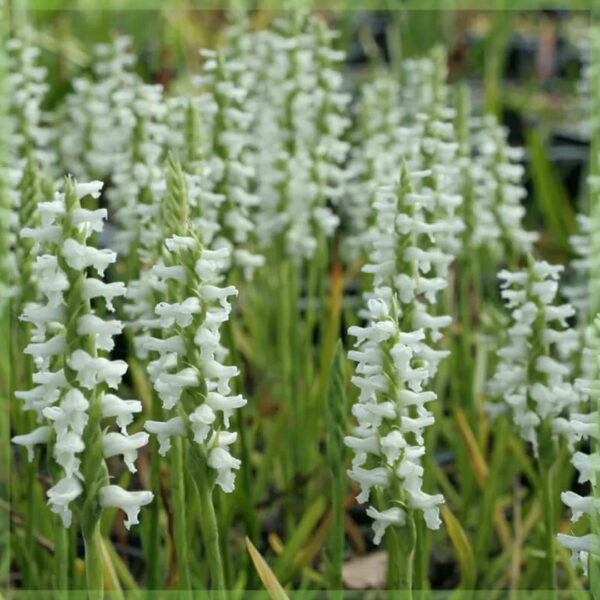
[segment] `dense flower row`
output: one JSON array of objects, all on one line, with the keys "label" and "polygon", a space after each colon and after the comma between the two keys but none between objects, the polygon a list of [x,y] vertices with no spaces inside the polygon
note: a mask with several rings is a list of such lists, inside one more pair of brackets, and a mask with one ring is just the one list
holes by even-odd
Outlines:
[{"label": "dense flower row", "polygon": [[[48,501],[53,512],[59,514],[67,527],[72,521],[72,503],[82,495],[94,494],[97,488],[101,507],[121,507],[127,514],[126,526],[137,523],[139,508],[152,500],[152,492],[130,492],[109,483],[108,472],[102,459],[122,454],[128,469],[134,473],[137,450],[149,441],[146,433],[127,434],[126,427],[142,409],[140,401],[123,400],[107,390],[118,388],[128,364],[121,360],[111,360],[102,354],[111,351],[114,345],[113,336],[121,333],[124,324],[118,320],[106,320],[98,316],[95,307],[99,299],[103,299],[106,310],[114,311],[113,298],[125,295],[125,287],[121,282],[105,283],[102,278],[108,266],[116,261],[116,253],[111,250],[94,248],[93,237],[103,229],[107,209],[92,210],[81,207],[80,199],[87,197],[98,198],[103,184],[98,181],[78,185],[67,179],[65,192],[55,194],[54,200],[38,203],[40,227],[22,229],[20,237],[34,239],[35,270],[39,291],[39,301],[27,304],[20,318],[32,325],[31,342],[23,351],[33,357],[36,371],[33,375],[34,388],[15,392],[16,397],[24,401],[23,409],[35,412],[41,425],[30,433],[15,436],[12,441],[27,448],[29,460],[33,459],[34,445],[48,443],[55,463],[53,487],[48,490]],[[102,433],[101,421],[116,418],[121,431]]]}]

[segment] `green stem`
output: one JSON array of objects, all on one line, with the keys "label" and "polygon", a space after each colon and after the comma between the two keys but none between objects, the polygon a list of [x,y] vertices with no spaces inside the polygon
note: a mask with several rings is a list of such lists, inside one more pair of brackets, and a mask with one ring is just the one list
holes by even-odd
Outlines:
[{"label": "green stem", "polygon": [[332,481],[332,492],[333,514],[331,540],[331,555],[332,565],[331,582],[333,591],[340,591],[341,598],[343,588],[342,571],[343,555],[345,534],[344,517],[344,472],[341,468]]},{"label": "green stem", "polygon": [[217,600],[226,600],[227,596],[224,573],[220,550],[218,526],[212,496],[212,489],[206,469],[206,461],[197,445],[190,445],[190,452],[191,464],[194,469],[194,481],[199,497],[202,517],[202,531],[205,547],[205,554],[208,564],[211,577],[211,586],[213,590],[213,597]]},{"label": "green stem", "polygon": [[104,592],[104,565],[102,549],[102,541],[100,527],[100,521],[98,518],[90,528],[84,527],[83,534],[85,545],[85,568],[87,589],[89,600],[102,600]]},{"label": "green stem", "polygon": [[414,586],[417,598],[421,598],[427,587],[428,576],[429,538],[429,531],[422,516],[418,514],[414,516],[416,532],[414,567]]},{"label": "green stem", "polygon": [[401,597],[404,600],[412,600],[413,577],[414,561],[415,539],[416,536],[414,520],[412,514],[407,514],[407,522],[403,527],[391,526],[386,530],[386,545],[388,552],[387,585],[389,591],[402,592]]},{"label": "green stem", "polygon": [[[148,514],[149,524],[149,534],[148,547],[146,556],[147,576],[147,586],[149,590],[153,590],[160,589],[160,573],[159,562],[160,540],[160,532],[159,525],[161,492],[160,487],[160,470],[161,458],[158,452],[158,443],[154,436],[150,441],[151,467],[151,488],[154,495],[154,500],[149,508],[150,510]],[[153,397],[153,405],[159,400]]]},{"label": "green stem", "polygon": [[[241,457],[242,463],[240,472],[241,483],[244,491],[243,514],[244,522],[250,539],[258,539],[260,526],[257,516],[254,510],[254,487],[252,484],[252,478],[249,445],[247,437],[247,424],[242,411],[236,411],[236,424],[239,435],[241,450]],[[232,364],[241,366],[242,363],[239,355],[233,325],[233,315],[230,315],[229,320],[225,322],[227,341],[227,346],[230,351]],[[238,388],[236,382],[232,382],[235,394]],[[242,373],[240,379],[243,383],[244,378]],[[252,568],[251,573],[255,573],[255,569]]]},{"label": "green stem", "polygon": [[69,553],[69,543],[67,531],[62,522],[62,520],[58,515],[54,515],[54,547],[55,551],[54,556],[55,566],[56,588],[57,592],[67,591],[69,587],[68,567],[70,562]]},{"label": "green stem", "polygon": [[190,590],[191,586],[189,568],[188,547],[187,540],[187,525],[183,457],[182,440],[174,436],[172,444],[173,447],[170,454],[171,462],[171,480],[174,514],[174,535],[179,572],[179,579],[180,589],[185,590]]},{"label": "green stem", "polygon": [[545,584],[545,588],[549,590],[557,590],[557,585],[556,563],[555,548],[555,524],[554,513],[553,490],[553,468],[540,465],[540,483],[542,487],[542,505],[544,525],[544,549],[546,553]]}]

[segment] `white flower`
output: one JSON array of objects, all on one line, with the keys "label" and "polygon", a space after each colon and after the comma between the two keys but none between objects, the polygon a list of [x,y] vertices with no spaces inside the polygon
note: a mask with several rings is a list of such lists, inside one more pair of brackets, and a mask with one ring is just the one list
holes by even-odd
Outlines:
[{"label": "white flower", "polygon": [[54,356],[63,354],[66,350],[66,340],[64,334],[56,334],[56,335],[44,342],[27,344],[23,353],[32,355],[42,369],[49,367],[50,358]]},{"label": "white flower", "polygon": [[156,265],[152,267],[152,272],[159,278],[164,280],[168,280],[170,279],[178,281],[185,281],[185,271],[184,267],[180,266],[172,266]]},{"label": "white flower", "polygon": [[144,339],[142,343],[145,350],[148,351],[154,351],[158,352],[162,355],[169,353],[181,354],[185,354],[185,348],[183,340],[178,334],[165,339],[155,338],[150,336]]},{"label": "white flower", "polygon": [[72,514],[69,508],[69,504],[74,500],[82,493],[83,489],[79,480],[73,477],[65,477],[47,491],[48,501],[52,512],[60,516],[65,527],[70,527],[72,520]]},{"label": "white flower", "polygon": [[133,420],[133,415],[142,411],[142,403],[137,400],[124,400],[113,394],[107,393],[103,395],[101,403],[102,411],[102,416],[105,418],[116,417],[117,424],[120,426],[122,433],[126,433],[126,428]]},{"label": "white flower", "polygon": [[169,251],[176,252],[183,248],[188,249],[193,249],[197,247],[197,243],[195,239],[191,237],[187,236],[183,236],[173,235],[172,237],[165,240],[165,244]]},{"label": "white flower", "polygon": [[192,368],[185,368],[178,372],[174,373],[169,373],[163,372],[159,374],[154,383],[154,386],[163,403],[163,407],[167,410],[173,408],[180,399],[183,389],[187,387],[192,387],[198,385],[198,373]]},{"label": "white flower", "polygon": [[233,492],[234,488],[235,475],[232,469],[240,469],[241,461],[231,456],[228,450],[219,446],[210,451],[208,458],[208,465],[219,472],[215,483],[220,486],[224,492],[229,493]]},{"label": "white flower", "polygon": [[183,419],[180,417],[175,417],[165,422],[147,420],[144,425],[144,428],[150,433],[156,434],[159,442],[159,452],[163,457],[167,453],[171,446],[170,437],[175,435],[185,437],[186,433],[185,425]]},{"label": "white flower", "polygon": [[205,376],[210,379],[217,379],[218,381],[217,387],[219,394],[226,395],[230,392],[229,380],[234,376],[238,375],[239,371],[237,367],[232,365],[226,366],[219,363],[218,361],[210,359],[202,360],[202,365]]},{"label": "white flower", "polygon": [[125,512],[127,516],[124,524],[128,530],[132,526],[139,523],[138,517],[141,507],[149,504],[153,501],[153,496],[152,492],[146,491],[140,491],[130,492],[116,485],[109,485],[101,488],[99,493],[100,503],[103,508],[119,508]]},{"label": "white flower", "polygon": [[107,283],[95,278],[86,278],[83,287],[82,295],[84,299],[90,299],[98,297],[103,297],[106,302],[106,306],[109,311],[114,311],[114,307],[111,301],[118,296],[124,296],[126,293],[126,289],[123,282],[117,282]]},{"label": "white flower", "polygon": [[99,383],[106,382],[109,387],[116,389],[119,385],[124,374],[127,370],[127,363],[121,360],[111,361],[102,357],[95,358],[91,356],[84,350],[76,349],[67,360],[69,367],[77,372],[77,379],[81,386],[88,389],[93,389]]},{"label": "white flower", "polygon": [[600,537],[595,534],[588,534],[581,536],[574,536],[558,533],[556,536],[560,544],[564,547],[572,551],[571,564],[575,567],[579,558],[584,567],[587,571],[587,559],[589,554],[600,555]]},{"label": "white flower", "polygon": [[371,469],[364,469],[360,467],[356,467],[347,471],[350,478],[359,483],[360,489],[360,493],[357,497],[358,502],[364,502],[369,501],[370,491],[373,486],[387,487],[389,484],[389,475],[388,470],[382,467],[378,467]]},{"label": "white flower", "polygon": [[233,286],[228,286],[224,288],[220,288],[216,286],[206,284],[201,286],[200,291],[203,300],[207,302],[212,302],[216,300],[220,301],[221,306],[228,309],[229,305],[226,299],[229,296],[238,294],[237,289]]},{"label": "white flower", "polygon": [[208,436],[212,425],[216,419],[216,416],[212,408],[207,404],[200,404],[189,417],[192,430],[194,434],[194,441],[198,443],[203,443]]},{"label": "white flower", "polygon": [[571,491],[561,493],[561,501],[573,510],[571,520],[575,522],[578,521],[583,514],[590,514],[592,510],[592,497],[590,496],[584,497]]},{"label": "white flower", "polygon": [[431,529],[437,529],[441,526],[441,521],[439,517],[439,504],[445,503],[442,494],[431,495],[425,493],[420,490],[409,490],[409,502],[411,507],[423,510],[424,516],[427,526]]},{"label": "white flower", "polygon": [[103,454],[105,458],[109,458],[113,456],[122,454],[125,462],[130,472],[136,473],[135,461],[137,457],[137,450],[148,443],[149,434],[144,432],[139,432],[130,436],[120,433],[114,432],[110,432],[105,434],[102,440]]},{"label": "white flower", "polygon": [[81,225],[86,225],[86,237],[90,235],[93,232],[102,232],[104,227],[104,222],[107,218],[107,209],[103,208],[92,210],[81,208],[76,208],[71,215],[71,223],[76,226]]},{"label": "white flower", "polygon": [[116,262],[117,255],[114,251],[107,249],[103,249],[99,250],[93,247],[81,244],[71,238],[67,238],[63,243],[61,253],[70,267],[76,270],[82,270],[88,267],[92,267],[97,271],[98,275],[102,277],[108,265]]},{"label": "white flower", "polygon": [[232,396],[225,396],[219,393],[213,391],[207,392],[206,403],[214,410],[223,412],[223,419],[225,427],[229,427],[229,420],[235,409],[243,407],[247,404],[247,400],[240,395]]},{"label": "white flower", "polygon": [[54,422],[54,428],[59,436],[69,428],[78,435],[81,436],[88,421],[87,411],[89,403],[83,394],[78,390],[73,388],[69,390],[61,401],[59,406],[46,407],[43,411],[43,415]]},{"label": "white flower", "polygon": [[88,195],[92,196],[92,198],[97,199],[100,194],[104,184],[102,181],[93,181],[89,182],[79,183],[76,185],[78,200]]},{"label": "white flower", "polygon": [[161,302],[156,305],[155,312],[160,318],[160,323],[163,328],[170,328],[175,322],[182,327],[186,327],[192,323],[193,315],[200,313],[201,309],[199,298],[191,297],[180,303],[169,304],[165,302]]},{"label": "white flower", "polygon": [[16,444],[26,447],[29,462],[33,461],[34,455],[34,450],[33,446],[39,444],[44,444],[48,442],[50,438],[51,429],[47,426],[39,427],[27,434],[12,436],[11,441]]},{"label": "white flower", "polygon": [[124,325],[120,320],[111,320],[107,321],[92,314],[88,314],[80,317],[77,322],[77,333],[81,335],[95,335],[97,349],[111,351],[114,347],[113,336],[118,335],[122,332]]},{"label": "white flower", "polygon": [[53,451],[53,455],[57,463],[63,467],[68,477],[75,475],[81,478],[82,474],[78,471],[82,460],[76,456],[85,450],[85,445],[81,435],[73,431],[68,430],[58,435]]},{"label": "white flower", "polygon": [[380,512],[370,505],[366,510],[366,514],[374,520],[373,524],[374,536],[373,540],[374,544],[379,545],[384,535],[387,528],[391,525],[404,525],[406,521],[406,515],[405,511],[398,507],[393,507]]}]

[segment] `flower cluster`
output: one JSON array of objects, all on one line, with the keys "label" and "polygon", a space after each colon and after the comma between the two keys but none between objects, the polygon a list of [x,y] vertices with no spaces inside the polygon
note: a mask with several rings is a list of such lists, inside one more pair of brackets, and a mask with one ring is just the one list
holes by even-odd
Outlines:
[{"label": "flower cluster", "polygon": [[579,337],[576,331],[568,327],[567,320],[576,313],[570,304],[555,305],[554,301],[558,288],[558,280],[563,267],[531,259],[528,269],[511,272],[504,270],[498,274],[502,289],[501,294],[511,312],[512,325],[508,330],[508,344],[498,351],[500,362],[489,386],[490,393],[504,402],[504,406],[512,411],[514,421],[520,430],[522,438],[532,444],[536,453],[538,448],[538,430],[545,421],[551,420],[555,433],[565,433],[563,416],[577,410],[581,398],[571,381],[571,366],[566,362],[579,348]]},{"label": "flower cluster", "polygon": [[[600,437],[600,427],[597,410],[591,410],[591,406],[597,405],[598,369],[600,322],[598,315],[590,328],[589,345],[588,352],[597,358],[592,366],[593,370],[585,379],[575,381],[576,385],[589,400],[583,407],[586,412],[572,412],[568,421],[563,421],[563,429],[571,436],[572,442],[582,441],[580,449],[572,454],[571,461],[578,473],[577,483],[581,486],[588,485],[591,489],[589,494],[584,496],[573,491],[566,491],[561,494],[562,502],[573,511],[571,520],[576,523],[585,515],[589,515],[590,526],[589,532],[583,535],[557,534],[558,541],[565,547],[572,551],[572,565],[576,565],[578,558],[586,575],[588,570],[588,557],[591,553],[596,559],[600,554],[600,539],[597,528],[599,502],[597,498],[597,478],[600,471],[600,456],[597,449],[597,444]],[[588,446],[588,451],[582,451]]]},{"label": "flower cluster", "polygon": [[31,154],[32,158],[42,169],[52,171],[57,160],[51,144],[54,138],[53,129],[48,126],[48,115],[42,111],[42,103],[48,88],[46,81],[46,69],[38,64],[39,49],[18,38],[13,38],[8,42],[9,60],[10,123],[10,151],[11,157],[10,170],[17,173],[10,172],[10,181],[18,182],[27,154]]},{"label": "flower cluster", "polygon": [[328,204],[339,200],[344,183],[344,175],[341,168],[348,150],[347,144],[341,139],[348,125],[345,113],[350,97],[341,91],[342,81],[337,65],[344,56],[331,48],[332,32],[316,18],[303,11],[290,11],[288,18],[276,20],[273,30],[264,31],[256,37],[255,55],[251,63],[261,70],[253,105],[256,111],[253,129],[253,137],[260,141],[256,149],[255,170],[262,175],[258,181],[258,194],[261,199],[258,236],[262,244],[280,243],[284,252],[298,262],[312,258],[317,250],[319,237],[332,235],[338,224],[337,216]]},{"label": "flower cluster", "polygon": [[[346,437],[346,444],[356,452],[350,476],[361,485],[360,501],[368,501],[373,486],[387,489],[390,496],[367,511],[374,520],[375,540],[378,544],[386,528],[391,524],[402,525],[406,522],[406,509],[422,509],[429,528],[439,528],[439,504],[444,501],[441,495],[429,495],[422,490],[423,469],[419,459],[425,452],[423,430],[434,423],[434,416],[424,405],[436,399],[436,394],[426,388],[435,374],[440,360],[448,354],[429,345],[441,337],[440,328],[450,325],[450,317],[430,314],[426,305],[435,305],[437,294],[447,286],[445,275],[452,257],[440,251],[433,242],[437,233],[444,230],[444,221],[432,226],[425,218],[427,212],[436,210],[433,195],[418,194],[413,191],[408,170],[404,166],[400,182],[391,188],[386,186],[379,190],[376,204],[379,236],[373,243],[371,262],[363,270],[374,274],[374,291],[367,294],[366,327],[350,327],[349,334],[357,338],[356,349],[349,352],[348,357],[358,363],[352,382],[361,390],[358,400],[352,410],[359,423],[352,436]],[[428,173],[413,173],[417,181]],[[401,504],[388,507],[392,502]]]},{"label": "flower cluster", "polygon": [[244,108],[248,90],[240,82],[240,73],[246,68],[243,62],[234,59],[226,60],[223,51],[201,50],[204,59],[203,74],[196,78],[196,83],[205,90],[198,99],[199,109],[211,127],[207,127],[204,136],[204,153],[209,156],[206,191],[207,200],[218,199],[218,206],[213,202],[206,202],[202,211],[203,216],[219,227],[213,242],[213,248],[228,248],[234,265],[242,269],[247,278],[251,278],[254,270],[264,264],[264,257],[251,251],[256,245],[256,210],[259,203],[258,196],[250,192],[251,182],[256,176],[252,163],[249,132],[253,116]]},{"label": "flower cluster", "polygon": [[137,252],[142,261],[154,256],[160,237],[160,229],[146,226],[158,217],[158,205],[155,186],[161,182],[163,175],[163,162],[168,135],[168,129],[164,121],[167,109],[163,99],[163,87],[159,84],[145,84],[136,80],[134,85],[115,91],[115,100],[121,107],[123,115],[127,120],[130,132],[130,138],[121,159],[115,166],[112,175],[114,185],[106,194],[113,208],[118,229],[114,246],[121,253]]},{"label": "flower cluster", "polygon": [[490,247],[493,252],[511,256],[530,253],[538,236],[536,232],[526,231],[521,224],[526,211],[522,203],[527,193],[522,181],[525,171],[522,162],[524,152],[523,148],[510,146],[507,141],[508,129],[500,125],[494,115],[486,115],[482,117],[473,117],[470,121],[473,140],[473,176],[475,180],[475,194],[477,209],[477,218],[473,234],[476,247]]},{"label": "flower cluster", "polygon": [[138,339],[138,348],[158,356],[147,364],[149,376],[165,410],[174,416],[164,421],[147,421],[144,428],[157,436],[162,456],[169,450],[171,436],[190,437],[197,444],[209,467],[216,472],[216,483],[226,492],[233,492],[235,475],[233,470],[239,468],[241,462],[230,454],[229,449],[238,435],[228,430],[234,410],[245,405],[247,401],[240,395],[232,394],[230,379],[239,373],[237,367],[224,364],[228,353],[220,341],[220,328],[228,319],[232,307],[227,298],[238,293],[234,286],[219,287],[229,258],[229,248],[210,250],[202,246],[187,217],[187,203],[184,177],[180,166],[170,162],[167,189],[162,213],[164,229],[172,233],[164,240],[162,260],[151,269],[157,281],[156,291],[160,300],[154,307],[153,319],[145,319],[138,323],[145,331]]},{"label": "flower cluster", "polygon": [[[583,214],[577,214],[578,232],[570,236],[569,241],[575,257],[570,261],[569,268],[572,279],[571,284],[562,286],[562,292],[577,311],[577,318],[579,326],[584,326],[588,324],[591,305],[590,298],[598,298],[596,289],[590,290],[592,269],[591,268],[591,246],[590,242],[591,228],[591,218]],[[596,192],[600,189],[600,185],[591,183],[592,192]]]},{"label": "flower cluster", "polygon": [[[124,326],[118,319],[106,320],[98,316],[93,307],[101,298],[107,310],[113,311],[112,298],[126,294],[123,283],[106,283],[101,279],[107,267],[117,260],[113,250],[98,249],[90,242],[93,235],[103,229],[107,209],[90,210],[82,207],[80,200],[85,197],[98,198],[102,182],[76,184],[68,178],[64,193],[56,193],[53,200],[38,203],[40,227],[22,229],[22,238],[34,239],[35,270],[40,300],[26,305],[20,318],[32,325],[31,343],[23,351],[33,357],[36,371],[33,375],[34,388],[14,394],[24,402],[23,410],[35,412],[41,425],[32,432],[13,437],[12,442],[26,447],[31,461],[35,445],[49,442],[55,465],[53,473],[54,485],[48,491],[48,503],[68,527],[72,520],[71,504],[81,495],[88,499],[99,488],[99,502],[102,507],[120,507],[128,514],[127,526],[137,523],[140,506],[147,504],[153,499],[151,492],[129,492],[115,485],[109,485],[107,468],[102,458],[123,455],[126,465],[134,473],[137,450],[148,442],[148,433],[128,435],[126,427],[142,409],[140,401],[122,400],[107,389],[117,389],[127,368],[125,361],[110,359],[103,355],[114,347],[113,336],[121,332]],[[116,417],[121,432],[102,433],[101,421]]]},{"label": "flower cluster", "polygon": [[62,163],[68,165],[72,173],[79,178],[104,178],[112,174],[115,168],[122,162],[131,138],[134,124],[125,101],[126,91],[135,85],[137,78],[132,69],[136,62],[134,54],[130,51],[131,39],[126,36],[118,36],[109,44],[97,44],[93,50],[93,77],[82,76],[74,79],[72,83],[73,91],[66,96],[64,107],[60,116],[60,124],[59,149]]},{"label": "flower cluster", "polygon": [[376,231],[376,214],[373,208],[378,182],[391,181],[396,174],[399,162],[408,155],[407,149],[410,143],[409,126],[401,127],[405,115],[400,99],[400,84],[388,74],[380,74],[371,82],[365,83],[361,89],[361,94],[355,110],[358,124],[353,142],[348,170],[353,180],[352,192],[344,204],[344,217],[349,223],[349,227],[353,234],[346,242],[348,257],[353,258],[356,253],[370,249],[370,239]]}]

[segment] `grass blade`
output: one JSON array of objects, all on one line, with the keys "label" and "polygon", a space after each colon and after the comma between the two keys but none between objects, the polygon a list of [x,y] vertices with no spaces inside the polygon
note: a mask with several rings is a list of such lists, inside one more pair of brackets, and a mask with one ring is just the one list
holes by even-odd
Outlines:
[{"label": "grass blade", "polygon": [[289,600],[288,596],[275,575],[267,563],[247,536],[245,539],[246,546],[260,578],[271,599],[274,600]]}]

